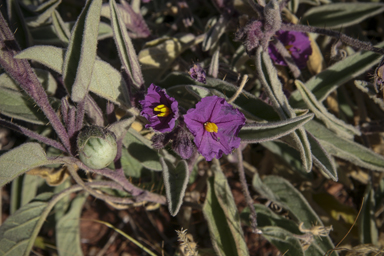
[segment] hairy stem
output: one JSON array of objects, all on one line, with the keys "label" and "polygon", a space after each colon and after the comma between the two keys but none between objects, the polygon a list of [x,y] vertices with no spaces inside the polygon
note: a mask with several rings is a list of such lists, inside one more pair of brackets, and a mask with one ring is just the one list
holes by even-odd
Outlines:
[{"label": "hairy stem", "polygon": [[22,134],[30,138],[35,139],[47,145],[51,146],[60,150],[64,152],[66,152],[66,150],[64,146],[59,142],[46,137],[32,131],[28,129],[0,118],[0,125],[13,130]]},{"label": "hairy stem", "polygon": [[292,73],[295,78],[299,78],[301,74],[301,73],[300,69],[299,69],[286,48],[285,47],[278,39],[274,38],[274,39],[272,42],[274,45],[276,49],[282,57],[285,62],[288,66]]},{"label": "hairy stem", "polygon": [[384,49],[381,49],[373,46],[369,43],[367,42],[363,42],[357,39],[355,39],[339,32],[326,29],[308,26],[303,25],[291,24],[286,24],[282,23],[281,26],[281,30],[290,31],[294,31],[320,34],[336,38],[342,42],[356,48],[360,49],[374,52],[380,54],[384,54]]}]

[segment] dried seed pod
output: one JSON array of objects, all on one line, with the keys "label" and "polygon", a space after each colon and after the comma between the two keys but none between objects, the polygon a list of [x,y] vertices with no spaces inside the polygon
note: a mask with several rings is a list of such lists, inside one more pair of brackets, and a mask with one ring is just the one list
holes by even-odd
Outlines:
[{"label": "dried seed pod", "polygon": [[77,144],[79,152],[79,157],[82,162],[89,167],[95,169],[101,169],[106,167],[113,161],[117,154],[117,147],[116,138],[113,132],[107,130],[102,127],[98,126],[87,126],[80,131],[77,140]]}]

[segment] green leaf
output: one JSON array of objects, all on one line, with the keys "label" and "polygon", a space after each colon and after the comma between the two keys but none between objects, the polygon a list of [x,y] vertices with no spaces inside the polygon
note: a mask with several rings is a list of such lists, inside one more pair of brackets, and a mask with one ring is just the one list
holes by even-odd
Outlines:
[{"label": "green leaf", "polygon": [[[276,69],[272,63],[269,54],[264,51],[261,46],[257,48],[256,57],[256,70],[260,81],[271,102],[273,107],[281,119],[283,120],[297,116],[295,112],[289,104],[287,99],[282,89],[283,88],[278,78]],[[296,131],[290,134],[290,138],[292,138],[293,144],[300,153],[303,165],[307,172],[310,172],[312,168],[312,156],[309,142],[304,128],[298,128]]]},{"label": "green leaf", "polygon": [[384,4],[380,3],[369,2],[365,3],[360,3],[356,2],[354,3],[333,3],[316,7],[310,8],[304,15],[301,20],[302,24],[318,27],[335,28],[344,28],[352,25],[359,24],[364,20],[375,15],[379,14],[384,11]]},{"label": "green leaf", "polygon": [[[316,97],[317,100],[321,102],[333,91],[339,86],[352,79],[362,74],[380,62],[381,56],[372,52],[361,52],[361,51],[351,55],[340,61],[313,77],[305,83],[306,88],[312,92]],[[299,91],[297,90],[291,94],[289,101],[290,105],[295,108],[302,108],[306,106]],[[382,48],[384,45],[384,41],[374,47]]]},{"label": "green leaf", "polygon": [[122,149],[121,164],[124,171],[124,174],[128,177],[136,178],[140,178],[144,169],[141,163],[135,158],[131,155],[127,149],[123,147]]},{"label": "green leaf", "polygon": [[51,0],[44,3],[37,7],[34,11],[38,13],[41,13],[36,16],[28,18],[26,18],[27,25],[31,27],[36,27],[42,25],[49,19],[56,8],[61,2],[61,0]]},{"label": "green leaf", "polygon": [[162,158],[160,160],[163,170],[163,179],[167,198],[168,206],[169,211],[172,216],[176,216],[183,202],[183,200],[187,186],[189,178],[189,174],[188,165],[185,160],[179,161],[175,167],[169,160]]},{"label": "green leaf", "polygon": [[277,139],[290,133],[291,133],[313,118],[313,114],[308,114],[288,119],[281,121],[276,122],[260,123],[247,124],[239,131],[239,136],[243,142],[252,143],[258,143]]},{"label": "green leaf", "polygon": [[124,138],[126,133],[135,119],[135,116],[130,115],[122,118],[119,121],[115,122],[108,127],[108,130],[112,131],[115,135],[117,139],[117,140],[122,139]]},{"label": "green leaf", "polygon": [[320,143],[323,148],[330,154],[336,157],[341,158],[354,164],[361,167],[366,168],[377,171],[384,171],[384,157],[361,145],[355,142],[342,138],[336,134],[329,130],[321,124],[313,120],[305,124],[305,129],[313,135]]},{"label": "green leaf", "polygon": [[215,176],[208,178],[206,198],[203,208],[203,213],[207,221],[213,246],[217,255],[240,256],[244,256],[249,255],[240,223],[240,218],[231,190],[225,177],[220,168],[220,164],[218,160],[214,158],[212,168]]},{"label": "green leaf", "polygon": [[42,46],[38,45],[40,46],[33,46],[26,49],[18,53],[14,58],[19,59],[27,59],[35,61],[40,63],[46,66],[59,73],[60,74],[62,74],[63,62],[65,53],[65,49],[60,48],[53,46],[47,46],[49,45]]},{"label": "green leaf", "polygon": [[334,160],[315,137],[311,134],[307,132],[309,143],[310,141],[312,155],[315,165],[323,172],[324,176],[328,177],[334,180],[335,181],[339,180],[338,179],[337,169],[335,165]]},{"label": "green leaf", "polygon": [[375,208],[375,193],[370,183],[366,189],[364,197],[364,205],[361,212],[361,216],[359,218],[359,236],[361,244],[371,244],[378,245],[378,241],[379,235],[378,229],[376,225]]},{"label": "green leaf", "polygon": [[24,206],[25,205],[34,199],[37,193],[37,190],[41,180],[39,176],[25,174],[23,178],[23,182],[22,189],[20,206]]},{"label": "green leaf", "polygon": [[116,43],[120,59],[126,71],[129,75],[132,80],[134,85],[139,88],[140,86],[144,84],[143,76],[142,74],[140,65],[138,60],[132,43],[127,31],[127,29],[121,17],[120,16],[120,12],[117,10],[115,1],[111,0],[110,3],[111,19],[114,36],[115,43]]},{"label": "green leaf", "polygon": [[309,109],[315,114],[317,118],[321,120],[325,124],[327,128],[341,136],[348,139],[352,139],[356,135],[360,136],[361,132],[357,129],[351,125],[347,124],[330,113],[328,111],[320,102],[318,102],[316,98],[308,88],[300,81],[296,79],[295,84],[297,88],[300,92],[304,101]]},{"label": "green leaf", "polygon": [[[304,222],[303,228],[309,229],[314,222],[317,225],[323,225],[320,219],[301,193],[297,190],[286,180],[280,177],[271,175],[266,177],[261,181],[258,175],[259,174],[255,174],[253,180],[252,185],[259,193],[286,209],[296,218],[299,223]],[[326,251],[334,247],[330,238],[329,236],[321,238],[315,236],[315,243],[318,244],[323,251]]]},{"label": "green leaf", "polygon": [[151,145],[151,142],[143,137],[141,135],[131,128],[126,134],[123,141],[123,145],[127,148],[130,155],[140,162],[144,167],[154,171],[162,171],[163,169],[160,163],[160,156],[157,151],[154,150]]},{"label": "green leaf", "polygon": [[56,242],[57,248],[59,255],[68,255],[79,256],[83,255],[81,247],[80,236],[80,219],[82,208],[87,196],[85,193],[74,198],[71,204],[71,207],[68,213],[59,220],[56,225]]},{"label": "green leaf", "polygon": [[70,35],[70,31],[68,27],[63,20],[57,10],[56,9],[53,13],[52,11],[52,17],[51,15],[53,27],[55,31],[57,36],[59,39],[67,44],[69,43]]},{"label": "green leaf", "polygon": [[[129,97],[127,87],[120,73],[109,64],[101,60],[96,60],[94,66],[89,88],[89,90],[102,97],[116,104],[120,104],[129,105]],[[61,74],[62,70],[65,49],[52,46],[35,46],[26,49],[18,54],[16,58],[34,60],[44,65]]]},{"label": "green leaf", "polygon": [[289,256],[297,256],[304,255],[304,253],[300,243],[298,239],[292,236],[292,234],[283,229],[279,227],[266,227],[261,229],[264,237],[279,249],[282,254]]},{"label": "green leaf", "polygon": [[220,38],[224,33],[226,30],[228,21],[223,17],[225,16],[220,16],[220,17],[217,22],[213,25],[205,35],[202,44],[202,49],[203,51],[207,51],[216,47]]},{"label": "green leaf", "polygon": [[2,186],[9,182],[18,176],[31,169],[37,167],[49,164],[52,164],[52,160],[49,160],[46,155],[40,144],[36,143],[25,143],[20,146],[15,148],[8,152],[0,156],[0,186]]},{"label": "green leaf", "polygon": [[96,57],[97,45],[98,30],[100,19],[102,0],[88,0],[73,29],[68,47],[65,56],[63,67],[63,77],[64,83],[70,94],[73,101],[78,102],[82,101],[87,94],[91,80],[94,65]]},{"label": "green leaf", "polygon": [[6,220],[0,227],[0,255],[28,255],[39,230],[40,230],[42,223],[39,219],[47,217],[42,215],[48,205],[47,201],[50,197],[52,193],[44,193],[46,194],[41,194],[30,203],[22,207],[8,218]]},{"label": "green leaf", "polygon": [[187,49],[202,41],[195,40],[195,36],[191,34],[185,34],[178,37],[167,37],[156,39],[145,44],[144,49],[139,52],[138,57],[145,80],[153,82],[159,79],[162,75],[170,66],[175,59],[183,52]]}]

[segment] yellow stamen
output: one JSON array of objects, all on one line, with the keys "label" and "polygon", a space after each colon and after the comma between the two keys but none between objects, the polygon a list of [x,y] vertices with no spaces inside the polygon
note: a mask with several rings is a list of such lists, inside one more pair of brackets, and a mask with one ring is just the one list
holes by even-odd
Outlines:
[{"label": "yellow stamen", "polygon": [[292,45],[286,45],[285,47],[288,51],[291,56],[292,54],[293,53],[289,50],[294,46]]},{"label": "yellow stamen", "polygon": [[218,132],[218,128],[216,124],[215,123],[207,122],[205,124],[204,122],[204,127],[206,131],[210,132],[214,132],[216,133]]},{"label": "yellow stamen", "polygon": [[165,104],[161,104],[157,106],[153,109],[155,110],[153,111],[160,112],[160,113],[156,115],[160,117],[164,117],[168,116],[171,112],[170,108],[164,105]]}]

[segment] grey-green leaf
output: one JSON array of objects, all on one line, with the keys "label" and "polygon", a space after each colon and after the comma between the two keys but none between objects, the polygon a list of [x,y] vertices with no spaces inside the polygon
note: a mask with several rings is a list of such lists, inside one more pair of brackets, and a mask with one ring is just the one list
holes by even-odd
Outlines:
[{"label": "grey-green leaf", "polygon": [[139,62],[135,51],[133,45],[129,36],[125,25],[123,21],[120,16],[120,12],[117,10],[115,1],[111,0],[110,3],[111,19],[114,37],[115,42],[116,44],[120,59],[125,69],[129,75],[133,82],[133,83],[137,88],[144,84],[144,81]]},{"label": "grey-green leaf", "polygon": [[[120,73],[109,64],[101,60],[96,60],[94,65],[90,83],[89,90],[102,97],[114,103],[118,104],[129,105],[129,97],[127,87]],[[35,46],[26,49],[18,54],[16,58],[34,60],[44,65],[61,74],[64,60],[65,49],[52,46]]]},{"label": "grey-green leaf", "polygon": [[320,143],[323,148],[330,154],[348,161],[356,165],[373,170],[378,171],[384,171],[384,157],[361,145],[355,142],[342,138],[336,134],[329,130],[324,126],[316,121],[312,120],[305,124],[305,129],[313,135]]},{"label": "grey-green leaf", "polygon": [[[253,187],[260,193],[264,196],[286,209],[300,222],[304,222],[304,228],[311,228],[312,223],[317,223],[317,225],[322,225],[322,222],[315,212],[301,193],[296,189],[286,180],[280,177],[276,176],[267,176],[261,181],[258,175],[259,174],[255,174],[253,180]],[[315,242],[325,251],[326,251],[334,247],[329,236],[320,238],[315,237]]]},{"label": "grey-green leaf", "polygon": [[377,97],[377,94],[375,90],[375,86],[371,83],[364,81],[359,80],[355,80],[354,83],[358,89],[362,91],[367,94],[367,96],[371,99],[384,111],[384,100],[379,97]]},{"label": "grey-green leaf", "polygon": [[53,162],[47,158],[46,154],[42,148],[39,143],[25,143],[20,146],[15,148],[8,152],[0,156],[0,186],[2,186],[9,182],[18,176],[31,169],[40,166],[47,165]]},{"label": "grey-green leaf", "polygon": [[8,218],[6,220],[0,227],[0,254],[5,256],[8,255],[29,255],[29,251],[33,244],[35,238],[36,238],[38,230],[40,230],[39,219],[47,217],[42,215],[48,205],[47,201],[51,195],[50,193],[40,195],[32,202],[22,207]]},{"label": "grey-green leaf", "polygon": [[279,249],[282,254],[289,256],[299,256],[304,255],[304,253],[301,245],[298,239],[294,237],[291,233],[279,227],[275,227],[269,226],[271,227],[267,227],[261,228],[261,229],[265,238]]},{"label": "grey-green leaf", "polygon": [[361,212],[361,216],[359,218],[359,236],[361,244],[372,244],[377,245],[378,243],[379,234],[378,229],[376,225],[375,208],[375,193],[371,185],[369,184],[366,189],[364,197],[364,205]]},{"label": "grey-green leaf", "polygon": [[160,163],[160,156],[157,151],[154,150],[151,145],[151,142],[143,137],[141,135],[131,128],[126,134],[123,141],[123,145],[127,148],[130,155],[140,162],[144,167],[154,171],[162,171],[162,166]]},{"label": "grey-green leaf", "polygon": [[69,92],[73,101],[78,102],[83,100],[88,91],[91,80],[94,65],[96,57],[98,30],[99,25],[102,0],[88,0],[73,29],[68,47],[65,56],[63,67],[63,77],[64,83]]},{"label": "grey-green leaf", "polygon": [[384,11],[384,4],[377,2],[378,3],[371,2],[363,3],[355,2],[353,3],[333,3],[312,8],[307,11],[301,19],[301,23],[306,25],[309,24],[310,26],[332,28],[344,28],[353,25],[361,23],[363,20],[376,15]]},{"label": "grey-green leaf", "polygon": [[217,255],[240,256],[244,256],[249,255],[240,223],[240,217],[230,188],[226,178],[222,172],[219,161],[215,158],[213,161],[212,169],[214,173],[214,177],[210,177],[207,182],[208,187],[206,195],[206,199],[203,207],[203,211],[205,218],[207,221],[213,246]]},{"label": "grey-green leaf", "polygon": [[223,17],[225,16],[220,16],[220,17],[217,22],[213,25],[205,35],[202,43],[202,47],[203,51],[207,51],[213,48],[217,45],[218,41],[225,31],[227,26],[228,21]]},{"label": "grey-green leaf", "polygon": [[300,81],[296,79],[295,84],[297,88],[300,92],[304,101],[309,109],[315,114],[317,118],[321,120],[326,126],[328,128],[333,131],[339,135],[348,139],[352,139],[356,135],[360,136],[361,132],[357,129],[351,125],[347,124],[330,113],[328,111],[316,98],[308,88]]},{"label": "grey-green leaf", "polygon": [[56,9],[52,14],[51,19],[52,17],[52,21],[53,27],[56,32],[56,34],[60,40],[68,44],[70,37],[70,31],[68,27],[65,23],[61,17],[59,12]]},{"label": "grey-green leaf", "polygon": [[183,202],[183,200],[187,186],[189,178],[189,174],[187,162],[185,160],[179,161],[176,167],[170,162],[162,157],[160,161],[163,169],[163,179],[167,198],[168,206],[169,211],[172,216],[176,216]]},{"label": "grey-green leaf", "polygon": [[81,247],[80,236],[80,218],[83,205],[86,199],[86,195],[82,194],[74,198],[71,204],[71,207],[68,213],[59,220],[56,225],[56,243],[58,252],[60,256],[70,255],[77,256],[81,256],[83,255]]},{"label": "grey-green leaf", "polygon": [[238,136],[240,137],[243,142],[254,143],[258,143],[277,139],[290,133],[291,133],[313,118],[313,114],[307,114],[298,117],[292,118],[277,122],[259,123],[248,124],[243,127],[240,131]]},{"label": "grey-green leaf", "polygon": [[49,0],[51,1],[46,1],[46,2],[37,7],[36,12],[39,12],[39,14],[35,16],[28,18],[26,18],[27,25],[31,27],[36,27],[44,24],[46,21],[52,14],[55,10],[57,6],[61,3],[61,0]]},{"label": "grey-green leaf", "polygon": [[[362,74],[380,62],[381,56],[372,52],[361,52],[361,51],[351,55],[340,61],[308,80],[305,85],[316,97],[318,101],[322,102],[327,96],[339,86],[348,81]],[[302,108],[306,106],[302,99],[300,92],[297,90],[291,94],[289,101],[291,106],[295,108]],[[384,45],[384,42],[383,42],[375,46],[381,49]]]}]

